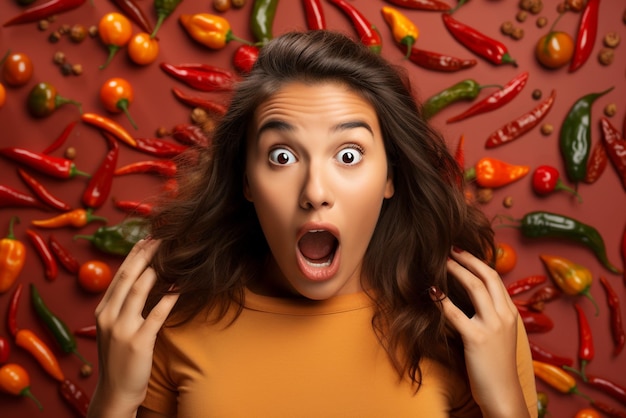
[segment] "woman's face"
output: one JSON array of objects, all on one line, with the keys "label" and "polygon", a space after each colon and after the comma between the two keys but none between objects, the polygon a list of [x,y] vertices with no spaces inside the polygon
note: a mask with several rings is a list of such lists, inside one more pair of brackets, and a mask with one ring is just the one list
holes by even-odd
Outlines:
[{"label": "woman's face", "polygon": [[376,112],[372,106],[360,96],[339,83],[326,83],[308,84],[293,82],[283,87],[256,110],[247,145],[245,192],[246,198],[254,203],[261,226],[279,270],[278,277],[265,277],[266,282],[279,283],[280,291],[288,291],[315,300],[321,300],[336,295],[361,291],[360,281],[362,261],[377,222],[384,198],[391,198],[395,190],[388,171],[386,155]]}]

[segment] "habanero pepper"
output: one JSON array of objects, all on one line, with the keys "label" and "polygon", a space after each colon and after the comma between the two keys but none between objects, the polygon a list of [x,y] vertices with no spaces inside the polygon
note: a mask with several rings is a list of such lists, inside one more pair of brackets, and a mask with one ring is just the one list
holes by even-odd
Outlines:
[{"label": "habanero pepper", "polygon": [[593,184],[598,180],[605,170],[608,162],[608,157],[605,145],[603,143],[601,139],[593,145],[590,153],[583,182],[587,184]]},{"label": "habanero pepper", "polygon": [[206,110],[219,116],[223,116],[227,112],[227,107],[217,102],[196,96],[192,96],[185,93],[181,90],[175,87],[171,89],[175,97],[182,103],[192,107],[199,107]]},{"label": "habanero pepper", "polygon": [[359,36],[361,42],[369,48],[374,54],[380,54],[382,49],[382,38],[376,26],[371,23],[362,13],[351,4],[344,0],[327,0],[331,3],[338,7],[351,21]]},{"label": "habanero pepper", "polygon": [[66,378],[61,383],[59,386],[59,392],[63,400],[72,407],[75,412],[82,417],[86,418],[90,402],[90,398],[86,391],[85,391],[74,382]]},{"label": "habanero pepper", "polygon": [[405,58],[409,58],[411,53],[411,49],[415,43],[419,35],[419,30],[411,20],[402,13],[396,9],[385,5],[381,10],[384,19],[391,29],[394,40],[398,45],[402,45],[406,47]]},{"label": "habanero pepper", "polygon": [[543,254],[539,256],[547,269],[550,276],[558,287],[567,295],[575,296],[582,295],[586,297],[592,302],[595,307],[597,316],[599,312],[599,308],[590,291],[593,278],[591,271],[584,266],[575,263],[564,257]]},{"label": "habanero pepper", "polygon": [[583,96],[576,100],[569,110],[562,124],[559,135],[559,146],[565,165],[567,175],[574,184],[584,180],[585,178],[589,155],[591,148],[591,109],[594,102],[599,98],[613,90],[613,86],[599,93],[590,93]]},{"label": "habanero pepper", "polygon": [[507,225],[518,228],[524,237],[531,238],[551,238],[564,239],[571,242],[583,244],[595,254],[598,259],[607,269],[619,275],[622,271],[609,262],[604,241],[597,229],[592,226],[566,215],[545,211],[533,211],[527,213],[520,219],[513,220],[517,225]]},{"label": "habanero pepper", "polygon": [[146,161],[139,161],[128,164],[118,168],[114,172],[115,176],[139,173],[153,173],[168,177],[172,177],[176,175],[177,171],[177,167],[176,163],[170,160],[148,160]]},{"label": "habanero pepper", "polygon": [[577,197],[578,201],[582,203],[582,199],[577,191],[567,186],[560,178],[560,173],[555,167],[548,165],[542,165],[535,168],[532,175],[532,188],[535,193],[543,196],[551,194],[556,191],[565,191]]},{"label": "habanero pepper", "polygon": [[465,79],[431,96],[425,100],[422,106],[422,113],[425,118],[429,119],[446,107],[451,104],[463,100],[472,100],[476,98],[482,89],[490,87],[502,87],[497,85],[479,85],[474,79]]},{"label": "habanero pepper", "polygon": [[18,173],[21,178],[24,182],[38,198],[52,208],[62,211],[66,211],[71,209],[70,205],[55,196],[42,184],[36,179],[24,170],[18,167]]},{"label": "habanero pepper", "polygon": [[3,24],[5,27],[18,24],[36,22],[61,13],[77,8],[85,3],[85,0],[50,0],[50,1],[36,5],[25,10],[20,14],[12,18]]},{"label": "habanero pepper", "polygon": [[200,91],[211,92],[228,92],[232,91],[238,79],[237,75],[225,69],[213,66],[198,64],[190,64],[174,65],[164,62],[159,65],[165,73],[195,89]]},{"label": "habanero pepper", "polygon": [[556,97],[556,90],[552,90],[551,95],[528,112],[523,114],[499,128],[489,135],[485,143],[485,148],[490,149],[512,141],[522,136],[540,123],[545,117],[551,109]]},{"label": "habanero pepper", "polygon": [[[477,60],[473,59],[465,59],[452,56],[433,51],[429,51],[417,48],[413,45],[408,56],[408,60],[423,68],[435,71],[444,72],[454,72],[474,67],[477,64]],[[405,54],[410,50],[404,45],[399,45],[399,47]]]},{"label": "habanero pepper", "polygon": [[153,210],[153,207],[150,203],[137,201],[125,200],[114,200],[115,207],[124,212],[128,214],[142,217],[146,217],[152,214]]},{"label": "habanero pepper", "polygon": [[0,208],[12,207],[15,208],[31,208],[46,209],[46,206],[32,196],[24,193],[10,186],[0,184]]},{"label": "habanero pepper", "polygon": [[140,137],[136,138],[136,149],[146,154],[163,158],[172,158],[179,155],[188,149],[188,146],[166,141],[156,138],[147,138]]},{"label": "habanero pepper", "polygon": [[599,389],[604,393],[610,396],[624,405],[626,405],[626,388],[615,382],[606,378],[593,375],[587,375],[587,380],[584,382],[597,389]]},{"label": "habanero pepper", "polygon": [[410,9],[428,11],[448,11],[452,9],[451,6],[439,0],[387,0],[387,2],[398,6]]},{"label": "habanero pepper", "polygon": [[469,117],[477,115],[497,109],[508,103],[516,97],[526,85],[529,75],[528,71],[523,71],[504,85],[503,88],[492,93],[488,96],[473,105],[460,114],[447,119],[447,123],[457,122],[465,119]]},{"label": "habanero pepper", "polygon": [[216,50],[224,48],[230,42],[234,40],[246,44],[250,44],[250,42],[235,35],[232,31],[229,21],[221,16],[207,13],[197,13],[193,14],[181,14],[179,17],[179,22],[183,27],[188,35],[196,42],[209,48]]},{"label": "habanero pepper", "polygon": [[80,264],[60,242],[51,234],[48,238],[48,243],[52,253],[53,253],[58,261],[69,273],[73,274],[77,274],[80,268]]},{"label": "habanero pepper", "polygon": [[573,55],[568,70],[569,72],[573,72],[580,68],[587,60],[592,52],[597,34],[599,9],[600,0],[588,0],[583,11],[578,25],[577,34]]},{"label": "habanero pepper", "polygon": [[86,113],[81,116],[82,121],[99,129],[108,132],[121,141],[134,148],[137,147],[137,142],[129,132],[119,124],[111,119],[94,113]]},{"label": "habanero pepper", "polygon": [[250,28],[255,38],[262,46],[273,38],[273,24],[278,4],[278,0],[254,0],[252,11],[250,17]]},{"label": "habanero pepper", "polygon": [[160,28],[163,23],[174,11],[183,0],[154,0],[154,7],[157,17],[157,22],[153,31],[150,36],[151,38],[155,38]]},{"label": "habanero pepper", "polygon": [[623,187],[626,191],[626,140],[613,124],[604,115],[600,120],[602,131],[602,142],[612,164],[619,176]]},{"label": "habanero pepper", "polygon": [[93,209],[89,208],[88,209],[78,208],[50,218],[37,220],[32,220],[31,224],[40,228],[46,228],[50,229],[61,228],[68,226],[76,228],[80,228],[94,221],[98,221],[107,222],[106,218],[99,216],[93,215]]},{"label": "habanero pepper", "polygon": [[[115,138],[105,130],[103,132],[108,144],[108,150],[103,160],[98,167],[96,171],[92,176],[82,194],[82,203],[88,208],[93,209],[100,208],[106,201],[110,193],[115,169],[117,164],[119,152],[119,146]],[[92,216],[91,220],[95,219]]]},{"label": "habanero pepper", "polygon": [[509,296],[514,296],[532,289],[541,284],[545,283],[547,280],[547,276],[543,275],[529,275],[531,276],[524,277],[506,285],[505,287]]},{"label": "habanero pepper", "polygon": [[581,392],[579,390],[574,377],[560,367],[555,366],[551,364],[535,360],[533,360],[533,369],[536,377],[563,394],[574,394],[582,396],[588,400],[592,400],[588,396]]},{"label": "habanero pepper", "polygon": [[561,356],[551,352],[540,346],[534,342],[529,340],[529,345],[531,352],[532,359],[546,363],[551,364],[558,367],[566,366],[571,367],[574,363],[573,359],[567,357]]},{"label": "habanero pepper", "polygon": [[99,228],[91,235],[75,235],[73,239],[85,239],[91,242],[96,249],[108,254],[120,256],[126,256],[137,242],[149,235],[149,224],[143,219],[136,217],[130,217],[115,225],[103,226]]},{"label": "habanero pepper", "polygon": [[77,125],[78,121],[76,120],[67,124],[63,130],[55,140],[47,147],[41,152],[44,154],[49,154],[61,147],[66,141],[76,125]]},{"label": "habanero pepper", "polygon": [[34,246],[44,266],[44,277],[49,281],[55,281],[58,275],[58,265],[55,258],[54,258],[48,245],[43,236],[34,230],[27,228],[26,233],[33,246]]},{"label": "habanero pepper", "polygon": [[610,313],[610,325],[611,333],[614,345],[613,355],[616,356],[620,354],[626,342],[626,336],[623,324],[619,297],[609,282],[604,276],[600,276],[599,279],[605,291]]},{"label": "habanero pepper", "polygon": [[17,216],[12,216],[9,222],[8,234],[4,238],[0,240],[0,294],[9,290],[17,280],[25,264],[26,253],[26,249],[23,243],[17,239],[14,234],[14,224],[20,220]]},{"label": "habanero pepper", "polygon": [[512,183],[524,177],[529,171],[531,167],[524,165],[515,165],[490,157],[483,157],[472,167],[465,170],[464,176],[466,181],[476,181],[479,187],[490,188],[498,188]]},{"label": "habanero pepper", "polygon": [[476,54],[486,59],[496,65],[511,64],[517,68],[517,63],[510,55],[507,48],[504,44],[465,24],[455,19],[448,13],[442,13],[442,18],[445,26],[453,37],[465,47]]},{"label": "habanero pepper", "polygon": [[324,12],[322,8],[320,0],[301,0],[304,8],[307,25],[308,30],[322,30],[326,29],[326,24]]},{"label": "habanero pepper", "polygon": [[48,308],[34,284],[30,283],[31,297],[31,302],[38,317],[52,334],[63,352],[75,354],[84,364],[91,365],[77,350],[77,344],[73,335],[65,323]]},{"label": "habanero pepper", "polygon": [[35,170],[53,177],[63,179],[68,179],[77,175],[89,177],[88,174],[77,169],[73,161],[66,158],[51,156],[41,153],[34,152],[27,149],[15,147],[0,148],[0,154],[14,161],[25,165]]}]

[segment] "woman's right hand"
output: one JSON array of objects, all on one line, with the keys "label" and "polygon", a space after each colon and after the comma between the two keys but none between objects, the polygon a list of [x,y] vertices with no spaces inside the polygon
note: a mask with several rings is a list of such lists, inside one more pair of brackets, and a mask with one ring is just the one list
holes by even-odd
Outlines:
[{"label": "woman's right hand", "polygon": [[158,241],[147,239],[136,244],[120,267],[95,312],[98,332],[98,346],[99,374],[97,387],[89,409],[89,418],[110,416],[121,417],[134,415],[145,397],[151,372],[153,352],[157,334],[177,301],[178,295],[174,294],[164,296],[144,319],[142,312],[148,295],[156,280],[156,274],[149,265],[154,254],[159,245]]}]

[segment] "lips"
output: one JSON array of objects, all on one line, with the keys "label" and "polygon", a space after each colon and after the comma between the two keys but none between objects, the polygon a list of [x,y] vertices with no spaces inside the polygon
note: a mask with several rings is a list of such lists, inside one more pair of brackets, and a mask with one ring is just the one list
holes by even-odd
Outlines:
[{"label": "lips", "polygon": [[339,241],[336,236],[336,232],[329,228],[312,228],[304,230],[302,235],[298,242],[298,264],[301,271],[308,279],[316,281],[327,280],[333,277],[337,272],[339,265]]}]

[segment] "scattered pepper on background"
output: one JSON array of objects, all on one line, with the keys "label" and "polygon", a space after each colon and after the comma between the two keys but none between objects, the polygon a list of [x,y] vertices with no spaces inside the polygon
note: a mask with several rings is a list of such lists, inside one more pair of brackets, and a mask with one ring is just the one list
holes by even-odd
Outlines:
[{"label": "scattered pepper on background", "polygon": [[254,0],[250,20],[250,28],[255,39],[262,45],[264,45],[274,37],[273,32],[273,24],[278,4],[278,0]]},{"label": "scattered pepper on background", "polygon": [[136,218],[127,218],[115,225],[103,226],[99,227],[92,235],[76,235],[73,239],[85,239],[91,242],[94,247],[103,252],[108,254],[120,256],[126,256],[137,242],[146,237],[149,233],[149,225],[144,219]]},{"label": "scattered pepper on background", "polygon": [[24,148],[14,147],[0,148],[0,155],[4,156],[12,160],[25,165],[35,170],[53,177],[63,179],[68,179],[78,175],[89,177],[89,174],[78,170],[72,160],[65,158],[47,155],[42,153],[34,152]]},{"label": "scattered pepper on background", "polygon": [[50,115],[61,106],[68,104],[74,104],[82,115],[82,105],[80,102],[66,98],[58,94],[56,87],[49,83],[45,82],[40,82],[32,87],[27,97],[27,107],[30,113],[31,114],[36,117],[45,117]]},{"label": "scattered pepper on background", "polygon": [[579,21],[573,56],[568,71],[573,72],[579,69],[588,59],[592,52],[597,34],[599,8],[600,0],[587,0]]},{"label": "scattered pepper on background", "polygon": [[29,174],[22,168],[18,168],[17,171],[20,177],[24,182],[38,198],[52,208],[62,211],[66,211],[71,209],[70,205],[52,194],[46,187],[35,178]]},{"label": "scattered pepper on background", "polygon": [[555,30],[556,25],[563,15],[563,11],[553,22],[547,34],[540,37],[535,46],[535,57],[541,65],[548,69],[557,69],[569,64],[573,56],[574,46],[574,41],[571,36],[566,32]]},{"label": "scattered pepper on background", "polygon": [[411,50],[419,35],[419,31],[416,25],[405,15],[396,9],[385,5],[381,10],[384,19],[391,29],[394,40],[397,44],[405,46],[405,58],[409,58],[411,54]]},{"label": "scattered pepper on background", "polygon": [[576,196],[579,202],[582,202],[582,199],[578,192],[565,184],[560,178],[560,174],[557,168],[549,165],[542,165],[535,168],[532,175],[532,183],[533,191],[540,195],[549,195],[556,191],[564,191]]},{"label": "scattered pepper on background", "polygon": [[514,182],[522,178],[530,171],[530,167],[526,165],[515,165],[490,157],[483,157],[472,167],[465,170],[464,176],[466,181],[475,181],[478,186],[485,188],[497,188],[505,186]]},{"label": "scattered pepper on background", "polygon": [[228,20],[221,16],[207,13],[196,13],[194,14],[180,14],[179,21],[184,28],[187,34],[194,40],[200,44],[212,49],[219,49],[224,48],[230,42],[234,40],[246,44],[251,43],[233,34],[230,23]]},{"label": "scattered pepper on background", "polygon": [[163,62],[159,66],[165,73],[195,89],[200,91],[211,92],[228,92],[232,91],[236,82],[239,78],[237,75],[229,70],[215,66],[204,64],[186,64],[174,65]]},{"label": "scattered pepper on background", "polygon": [[44,277],[49,281],[55,281],[58,275],[58,265],[44,237],[36,231],[32,229],[27,229],[26,232],[27,236],[38,254],[44,266]]},{"label": "scattered pepper on background", "polygon": [[53,229],[67,227],[81,228],[91,222],[97,221],[106,222],[106,218],[99,216],[93,215],[93,209],[76,208],[70,211],[49,218],[43,219],[32,220],[31,224],[37,227]]},{"label": "scattered pepper on background", "polygon": [[336,6],[345,14],[346,14],[351,21],[359,36],[361,42],[365,45],[373,52],[379,55],[382,49],[382,38],[377,28],[357,9],[350,3],[344,0],[327,0]]},{"label": "scattered pepper on background", "polygon": [[409,9],[429,11],[448,11],[452,9],[450,5],[442,1],[438,0],[387,0],[387,2],[395,5]]},{"label": "scattered pepper on background", "polygon": [[45,19],[51,16],[59,14],[79,7],[84,4],[86,0],[50,0],[44,3],[41,3],[24,10],[22,13],[12,18],[3,24],[4,27],[20,24],[35,22]]},{"label": "scattered pepper on background", "polygon": [[558,391],[564,394],[574,394],[582,396],[587,399],[592,400],[586,395],[579,391],[576,381],[569,373],[561,368],[548,363],[540,362],[542,361],[533,360],[533,368],[536,376],[543,381]]},{"label": "scattered pepper on background", "polygon": [[101,69],[106,68],[120,49],[129,43],[132,35],[132,26],[129,19],[123,14],[115,12],[111,12],[104,15],[100,20],[98,26],[98,34],[101,40],[107,48],[109,53],[106,62],[98,67]]},{"label": "scattered pepper on background", "polygon": [[626,335],[623,324],[621,310],[621,305],[619,297],[611,284],[602,274],[599,279],[605,291],[610,314],[610,325],[611,333],[614,345],[613,356],[619,355],[623,348],[626,342]]},{"label": "scattered pepper on background", "polygon": [[307,27],[310,30],[322,30],[326,29],[326,24],[324,12],[321,4],[320,0],[304,0],[302,1],[305,12]]},{"label": "scattered pepper on background", "polygon": [[153,4],[157,17],[157,22],[151,34],[151,38],[155,38],[160,28],[163,23],[174,11],[183,0],[154,0]]},{"label": "scattered pepper on background", "polygon": [[0,294],[9,290],[17,280],[24,266],[26,257],[26,249],[23,243],[16,238],[14,232],[14,224],[20,220],[17,216],[12,216],[9,222],[8,233],[4,238],[0,240]]},{"label": "scattered pepper on background", "polygon": [[482,89],[487,88],[496,87],[501,88],[502,86],[493,84],[483,85],[478,84],[474,79],[465,79],[427,98],[422,104],[422,112],[425,118],[429,119],[449,105],[462,100],[472,100],[476,98]]},{"label": "scattered pepper on background", "polygon": [[100,100],[106,110],[112,113],[116,113],[123,112],[133,127],[137,130],[137,126],[130,113],[129,108],[134,99],[134,91],[131,84],[126,79],[119,77],[114,77],[105,81],[102,85],[99,92]]},{"label": "scattered pepper on background", "polygon": [[107,132],[128,145],[134,148],[137,147],[137,142],[128,131],[116,122],[109,118],[93,113],[85,113],[81,116],[81,120],[86,123],[100,129],[104,132]]},{"label": "scattered pepper on background", "polygon": [[18,208],[34,208],[43,209],[47,208],[41,202],[30,195],[9,186],[0,184],[0,207],[3,208],[9,207]]},{"label": "scattered pepper on background", "polygon": [[600,121],[602,130],[602,141],[607,154],[620,179],[622,186],[626,192],[626,140],[613,124],[605,117],[601,117]]},{"label": "scattered pepper on background", "polygon": [[39,400],[33,395],[30,389],[30,377],[27,371],[21,365],[14,363],[8,363],[0,367],[0,389],[7,393],[18,396],[23,396],[32,399],[41,411],[43,407]]}]

